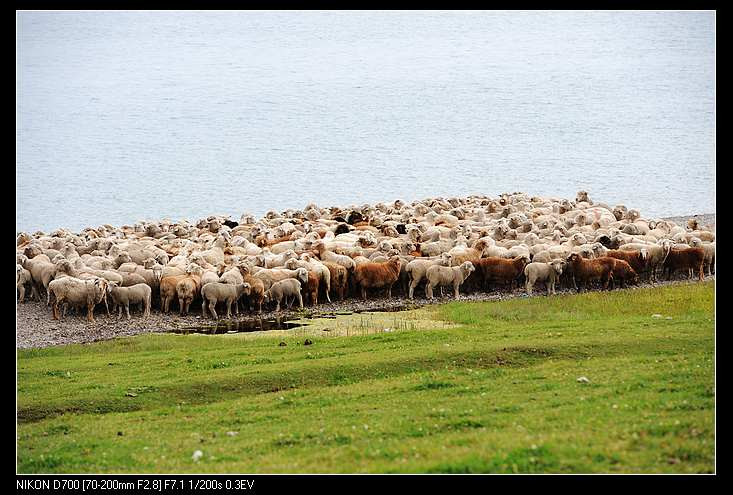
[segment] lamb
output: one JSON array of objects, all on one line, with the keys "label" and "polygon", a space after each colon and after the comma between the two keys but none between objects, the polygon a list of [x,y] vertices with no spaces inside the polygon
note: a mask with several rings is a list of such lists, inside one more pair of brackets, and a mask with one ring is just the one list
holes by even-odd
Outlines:
[{"label": "lamb", "polygon": [[250,295],[251,286],[248,283],[232,284],[217,282],[209,282],[201,288],[201,295],[203,300],[202,305],[202,311],[203,317],[206,317],[206,311],[207,305],[214,319],[218,319],[215,307],[218,301],[224,301],[227,306],[227,318],[231,318],[231,307],[232,303],[236,303],[242,295]]},{"label": "lamb", "polygon": [[[583,259],[578,253],[573,253],[567,259],[568,267],[573,277],[573,283],[576,287],[579,293],[583,284],[587,288],[590,281],[600,279],[603,283],[603,288],[607,289],[613,275],[612,273],[616,263],[614,258],[607,257],[597,258],[590,260]],[[580,282],[576,285],[576,281]]]},{"label": "lamb", "polygon": [[565,263],[560,260],[555,260],[548,263],[540,262],[533,262],[526,265],[524,269],[524,273],[526,281],[525,287],[528,294],[531,295],[534,284],[539,281],[544,282],[547,288],[547,295],[556,294],[555,287],[556,282],[562,274]]},{"label": "lamb", "polygon": [[401,265],[401,260],[398,256],[394,256],[384,263],[374,263],[370,262],[362,264],[356,267],[354,271],[354,277],[355,285],[361,289],[362,299],[367,300],[367,289],[385,287],[387,298],[391,297],[391,291],[392,287],[399,277]]},{"label": "lamb", "polygon": [[435,265],[452,266],[452,255],[449,253],[444,253],[439,257],[431,259],[421,258],[414,259],[406,264],[405,270],[409,278],[409,282],[408,297],[413,300],[414,290],[426,275],[428,268]]},{"label": "lamb", "polygon": [[437,286],[453,286],[455,299],[459,299],[459,289],[466,279],[476,269],[471,261],[465,261],[459,266],[450,266],[434,265],[429,267],[426,272],[426,277],[427,281],[425,290],[427,299],[433,299],[433,288]]},{"label": "lamb", "polygon": [[151,300],[152,290],[147,284],[141,283],[130,286],[122,287],[118,287],[116,283],[110,282],[110,286],[109,293],[113,302],[113,307],[118,305],[119,309],[118,319],[122,317],[122,308],[124,306],[128,321],[130,318],[129,304],[141,304],[143,307],[143,318],[150,316]]},{"label": "lamb", "polygon": [[64,277],[60,279],[49,282],[49,290],[54,294],[53,317],[54,321],[59,319],[59,307],[61,304],[86,305],[87,309],[87,320],[94,323],[93,312],[95,305],[101,302],[106,297],[108,290],[108,283],[105,279],[99,278],[88,280],[84,280],[71,277]]},{"label": "lamb", "polygon": [[299,280],[294,278],[289,278],[272,283],[274,284],[264,293],[264,302],[276,301],[277,303],[276,311],[280,311],[280,306],[283,299],[287,302],[288,298],[292,297],[292,298],[288,307],[289,309],[297,296],[299,303],[299,307],[303,309],[303,302],[301,294],[301,284]]}]

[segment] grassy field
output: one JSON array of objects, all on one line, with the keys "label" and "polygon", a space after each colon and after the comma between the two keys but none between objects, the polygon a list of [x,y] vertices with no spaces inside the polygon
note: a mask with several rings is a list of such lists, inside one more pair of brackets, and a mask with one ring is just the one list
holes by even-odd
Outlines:
[{"label": "grassy field", "polygon": [[[220,336],[152,334],[93,344],[17,351],[17,472],[437,472],[441,473],[714,472],[714,285],[708,282],[647,289],[517,299],[490,303],[454,303],[423,308],[402,316],[422,323],[346,337],[309,335],[312,345],[304,345],[305,333],[259,337],[237,334]],[[191,457],[197,449],[204,455],[196,462]]]}]

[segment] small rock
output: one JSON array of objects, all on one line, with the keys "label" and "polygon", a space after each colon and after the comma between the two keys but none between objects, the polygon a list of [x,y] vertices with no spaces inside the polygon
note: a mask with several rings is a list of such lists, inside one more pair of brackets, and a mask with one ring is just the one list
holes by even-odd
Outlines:
[{"label": "small rock", "polygon": [[311,345],[314,343],[309,339],[305,339],[304,344],[305,345]]},{"label": "small rock", "polygon": [[228,431],[227,434],[228,436],[232,437],[237,435],[239,433],[236,431]]},{"label": "small rock", "polygon": [[654,318],[662,318],[662,315],[660,314],[652,314],[651,317]]},{"label": "small rock", "polygon": [[203,456],[203,452],[201,450],[197,450],[193,453],[192,458],[194,462],[198,462],[201,457]]},{"label": "small rock", "polygon": [[587,377],[583,376],[577,378],[577,382],[582,383],[590,383],[590,381]]},{"label": "small rock", "polygon": [[283,341],[281,341],[278,345],[282,347],[282,346],[286,346],[287,344]]},{"label": "small rock", "polygon": [[130,392],[128,392],[124,395],[131,397],[137,397],[137,394]]},{"label": "small rock", "polygon": [[122,436],[125,434],[121,431],[118,431],[117,434],[117,436]]}]

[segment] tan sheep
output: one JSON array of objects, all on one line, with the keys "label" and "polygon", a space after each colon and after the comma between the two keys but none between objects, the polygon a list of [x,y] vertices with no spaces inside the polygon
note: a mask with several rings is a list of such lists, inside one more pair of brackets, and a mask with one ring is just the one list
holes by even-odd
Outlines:
[{"label": "tan sheep", "polygon": [[283,298],[287,304],[289,298],[291,298],[288,307],[289,310],[296,298],[298,299],[300,308],[303,309],[303,301],[301,293],[301,284],[299,280],[294,278],[289,278],[272,283],[274,284],[264,293],[264,302],[268,303],[275,300],[277,303],[276,311],[280,311],[280,306]]},{"label": "tan sheep", "polygon": [[227,318],[231,318],[231,309],[232,303],[237,303],[239,299],[242,295],[249,295],[251,287],[248,283],[232,284],[217,282],[212,282],[205,285],[201,288],[201,295],[203,300],[202,305],[202,311],[203,317],[206,317],[206,311],[207,305],[214,319],[218,319],[215,307],[218,301],[222,301],[226,303],[227,309]]},{"label": "tan sheep", "polygon": [[475,269],[473,262],[466,261],[459,266],[448,267],[440,265],[436,265],[429,267],[426,273],[427,282],[426,287],[426,298],[433,299],[433,288],[437,286],[453,286],[455,299],[459,299],[459,287]]}]

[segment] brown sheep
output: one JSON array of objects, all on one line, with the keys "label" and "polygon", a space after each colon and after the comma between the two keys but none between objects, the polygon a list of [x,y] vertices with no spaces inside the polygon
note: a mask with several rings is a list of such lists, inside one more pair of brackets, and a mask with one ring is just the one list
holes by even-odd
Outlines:
[{"label": "brown sheep", "polygon": [[612,272],[611,287],[612,289],[616,280],[619,280],[622,288],[624,288],[627,281],[635,285],[638,281],[638,277],[637,273],[629,263],[621,259],[617,259]]},{"label": "brown sheep", "polygon": [[[573,278],[573,284],[579,293],[581,289],[581,286],[585,285],[586,289],[590,281],[598,279],[602,281],[604,289],[607,289],[610,282],[613,276],[613,272],[616,262],[616,258],[602,257],[594,259],[585,259],[577,253],[573,253],[567,258],[568,266]],[[577,280],[579,282],[576,286]]]},{"label": "brown sheep", "polygon": [[244,275],[243,278],[244,283],[250,284],[250,294],[243,296],[247,300],[246,307],[253,309],[253,303],[256,303],[258,307],[258,313],[262,313],[262,304],[264,301],[264,292],[265,294],[264,284],[261,280],[250,275]]},{"label": "brown sheep", "polygon": [[663,274],[666,270],[668,274],[668,280],[670,280],[673,273],[678,270],[683,269],[688,269],[688,278],[691,279],[694,271],[698,271],[700,281],[704,280],[703,266],[705,258],[705,252],[703,248],[681,248],[683,249],[672,248],[669,253],[663,264]]},{"label": "brown sheep", "polygon": [[331,287],[335,294],[338,294],[339,300],[344,300],[348,286],[348,270],[344,267],[336,263],[325,261],[321,262],[329,269],[331,277],[330,279],[331,283]]},{"label": "brown sheep", "polygon": [[478,259],[474,263],[476,270],[476,279],[480,287],[482,283],[487,289],[490,283],[495,283],[508,284],[511,290],[522,274],[529,261],[527,257],[523,256],[518,256],[512,259],[496,257],[490,257]]},{"label": "brown sheep", "polygon": [[646,270],[648,257],[646,250],[636,251],[613,250],[609,250],[606,254],[607,257],[611,257],[617,259],[622,260],[629,264],[637,274]]},{"label": "brown sheep", "polygon": [[366,289],[386,287],[386,293],[387,297],[391,297],[391,289],[393,285],[399,278],[401,265],[401,259],[397,256],[393,256],[387,262],[381,263],[375,263],[369,262],[358,265],[354,271],[354,279],[356,286],[360,288],[362,297],[365,301],[367,298]]},{"label": "brown sheep", "polygon": [[311,305],[316,306],[318,303],[319,279],[317,274],[312,271],[308,271],[308,279],[306,283],[302,286],[302,292],[305,297],[305,299],[310,301]]},{"label": "brown sheep", "polygon": [[178,294],[180,315],[187,315],[191,302],[200,295],[202,274],[196,273],[190,273],[182,279],[176,284],[176,293]]},{"label": "brown sheep", "polygon": [[188,275],[176,275],[172,276],[163,277],[160,282],[159,288],[161,303],[161,308],[163,312],[167,314],[170,308],[170,302],[175,299],[177,293],[176,288],[178,282],[186,278]]}]

